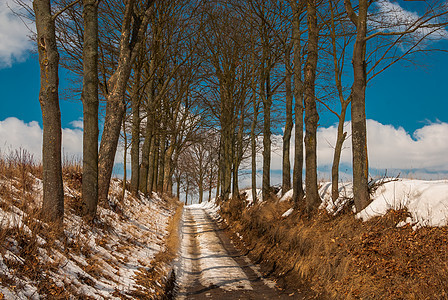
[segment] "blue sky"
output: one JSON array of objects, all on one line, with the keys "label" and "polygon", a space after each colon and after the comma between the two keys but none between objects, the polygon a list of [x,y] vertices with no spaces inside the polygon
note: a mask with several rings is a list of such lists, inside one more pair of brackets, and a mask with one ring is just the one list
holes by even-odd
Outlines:
[{"label": "blue sky", "polygon": [[[409,173],[428,175],[433,178],[448,178],[448,86],[448,52],[433,52],[413,62],[419,66],[411,66],[399,63],[390,68],[370,82],[366,97],[366,110],[367,118],[373,120],[368,123],[369,155],[372,169],[382,170],[387,169],[405,170]],[[4,9],[4,4],[0,1],[0,95],[2,106],[0,110],[0,148],[10,145],[17,147],[27,145],[39,156],[40,139],[42,119],[38,98],[39,88],[39,70],[37,55],[29,52],[32,46],[27,37],[28,31]],[[66,152],[81,155],[82,131],[72,122],[81,120],[82,114],[82,107],[79,101],[79,95],[74,95],[71,101],[61,100],[62,124],[64,131]],[[318,160],[324,173],[331,161],[333,140],[335,136],[335,117],[328,113],[322,113],[319,123],[320,127],[318,135]],[[68,86],[67,71],[60,69],[60,94]],[[347,149],[343,151],[342,165],[350,165],[350,141],[346,143]],[[281,162],[280,156],[274,154],[272,170],[280,169]],[[448,50],[448,39],[437,43],[438,48]],[[4,121],[11,116],[18,119]]]},{"label": "blue sky", "polygon": [[[39,101],[38,99],[40,79],[39,70],[39,66],[36,55],[29,53],[27,59],[22,62],[16,62],[10,67],[0,69],[0,73],[2,108],[0,111],[0,121],[8,117],[16,117],[26,122],[37,121],[42,125],[42,119]],[[71,121],[82,119],[82,106],[79,101],[79,96],[71,101],[60,100],[62,124],[63,127],[69,127]],[[60,92],[69,84],[67,80],[68,74],[66,70],[60,69]]]},{"label": "blue sky", "polygon": [[[448,122],[448,53],[442,52],[428,54],[425,59],[419,59],[420,66],[407,66],[401,63],[396,65],[377,77],[370,83],[367,92],[366,111],[368,119],[373,119],[385,124],[390,124],[396,127],[400,126],[410,133],[428,123],[437,121]],[[21,62],[14,62],[12,66],[0,69],[2,108],[0,112],[0,120],[13,116],[26,122],[35,121],[41,122],[41,113],[38,99],[39,87],[39,68],[36,54],[28,54],[26,60]],[[82,115],[82,107],[79,101],[79,95],[75,95],[71,101],[61,100],[62,121],[63,127],[68,127],[72,121],[80,119]],[[68,72],[61,68],[60,73],[61,91],[68,86]],[[320,120],[321,125],[326,127],[332,125],[336,119],[325,113]],[[444,48],[448,50],[448,42],[439,42]]]}]

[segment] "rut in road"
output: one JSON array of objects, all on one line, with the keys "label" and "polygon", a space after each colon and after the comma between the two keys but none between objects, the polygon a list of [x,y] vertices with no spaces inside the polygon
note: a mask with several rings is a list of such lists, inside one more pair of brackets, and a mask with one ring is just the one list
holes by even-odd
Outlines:
[{"label": "rut in road", "polygon": [[281,294],[275,287],[274,283],[262,278],[257,266],[252,263],[247,257],[241,255],[235,248],[229,239],[203,208],[195,207],[184,207],[183,224],[181,228],[181,254],[179,258],[177,270],[177,294],[176,299],[295,299],[294,295]]}]

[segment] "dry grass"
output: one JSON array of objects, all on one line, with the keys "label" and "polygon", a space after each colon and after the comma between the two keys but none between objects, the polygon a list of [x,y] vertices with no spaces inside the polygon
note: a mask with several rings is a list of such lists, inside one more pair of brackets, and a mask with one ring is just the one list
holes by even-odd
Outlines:
[{"label": "dry grass", "polygon": [[316,215],[307,218],[299,210],[285,218],[281,216],[291,205],[283,202],[269,201],[237,213],[242,219],[234,218],[235,211],[225,204],[222,209],[222,214],[236,231],[243,235],[249,254],[253,259],[266,267],[266,273],[274,275],[279,278],[279,283],[288,286],[306,286],[314,291],[313,297],[340,299],[448,299],[448,228],[424,228],[414,231],[408,226],[396,228],[398,222],[406,218],[406,211],[391,211],[383,218],[376,218],[364,223],[355,219],[353,214],[347,213],[333,217],[322,211]]},{"label": "dry grass", "polygon": [[[137,291],[132,296],[136,297],[139,299],[171,299],[174,281],[175,281],[172,263],[176,256],[179,248],[179,223],[182,216],[183,204],[176,198],[164,196],[164,198],[169,206],[175,208],[175,213],[170,219],[168,225],[168,234],[165,239],[164,244],[165,245],[164,249],[155,255],[148,268],[141,268],[137,279],[137,283],[144,288]],[[148,294],[147,290],[153,291]]]},{"label": "dry grass", "polygon": [[[10,291],[21,291],[28,281],[37,289],[35,293],[50,299],[88,299],[88,295],[78,295],[79,291],[71,287],[70,278],[64,279],[64,284],[54,282],[55,274],[66,265],[69,258],[84,271],[84,275],[80,273],[75,276],[78,281],[86,285],[95,286],[95,279],[114,281],[102,267],[107,264],[109,270],[126,264],[128,251],[133,251],[135,245],[143,249],[142,242],[150,240],[150,231],[125,235],[118,241],[113,237],[114,231],[110,217],[116,222],[125,221],[134,216],[128,211],[122,198],[111,194],[111,201],[101,204],[104,210],[112,211],[117,214],[107,213],[90,225],[75,216],[80,212],[82,175],[81,162],[65,160],[63,166],[63,176],[65,187],[65,209],[67,223],[76,226],[64,229],[39,221],[39,214],[42,201],[41,190],[36,183],[42,175],[42,169],[26,151],[19,150],[6,155],[0,155],[0,208],[4,217],[0,219],[0,261],[6,265],[9,274],[0,273],[0,286],[8,287]],[[165,275],[177,249],[177,225],[181,216],[181,209],[177,200],[165,197],[163,202],[168,215],[177,208],[177,212],[169,223],[169,232],[162,250],[151,262],[151,257],[144,261],[137,261],[141,265],[140,272],[135,279],[147,282],[148,285],[166,284]],[[115,296],[125,298],[133,297],[142,298],[130,293],[139,291],[116,290]],[[97,246],[112,252],[109,258],[98,256]],[[139,199],[128,197],[126,202],[139,203]],[[103,238],[96,238],[93,247],[91,242],[92,233]],[[73,256],[83,257],[85,262],[78,262]],[[150,293],[146,292],[146,298],[153,299]],[[152,279],[144,277],[149,273],[153,275]],[[140,238],[139,233],[148,235]],[[126,224],[131,230],[132,224]],[[153,224],[153,228],[161,228]],[[0,292],[0,299],[4,296]],[[15,216],[11,219],[6,216]]]}]

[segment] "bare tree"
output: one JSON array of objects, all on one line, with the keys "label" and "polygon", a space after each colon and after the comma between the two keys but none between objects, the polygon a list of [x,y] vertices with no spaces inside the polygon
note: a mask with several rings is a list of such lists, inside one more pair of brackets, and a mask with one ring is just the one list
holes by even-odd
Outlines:
[{"label": "bare tree", "polygon": [[83,7],[84,36],[83,41],[83,87],[81,97],[83,105],[83,176],[82,185],[83,215],[92,220],[96,214],[96,204],[98,200],[98,138],[99,134],[98,123],[98,109],[99,105],[98,90],[98,0],[83,0]]},{"label": "bare tree", "polygon": [[316,107],[315,86],[315,80],[318,57],[318,42],[319,30],[317,22],[317,13],[316,0],[307,0],[308,37],[308,45],[307,58],[305,68],[305,131],[306,129],[305,141],[306,178],[305,179],[307,211],[310,212],[316,208],[317,208],[320,203],[320,198],[318,193],[317,178],[317,125],[319,118]]},{"label": "bare tree", "polygon": [[64,197],[62,176],[61,155],[61,142],[62,136],[58,89],[59,89],[59,78],[58,74],[59,62],[59,55],[56,42],[55,25],[55,19],[62,13],[65,8],[56,13],[52,14],[50,0],[35,0],[33,3],[37,33],[37,42],[39,58],[40,72],[40,84],[39,101],[41,106],[43,122],[43,147],[42,152],[43,174],[43,193],[42,218],[51,222],[57,222],[62,223],[64,214]]},{"label": "bare tree", "polygon": [[148,0],[143,4],[144,10],[140,16],[134,14],[136,8],[134,0],[129,0],[126,4],[122,25],[119,52],[118,63],[114,72],[107,82],[106,109],[106,114],[104,127],[99,152],[99,200],[104,201],[107,199],[117,145],[119,137],[122,120],[125,108],[125,93],[131,71],[132,65],[142,46],[143,40],[152,11],[155,0]]},{"label": "bare tree", "polygon": [[289,0],[293,11],[292,32],[293,54],[294,55],[293,60],[294,67],[293,71],[294,83],[294,95],[295,101],[294,105],[295,123],[295,135],[294,156],[293,179],[293,202],[297,205],[302,200],[304,195],[302,174],[303,170],[303,94],[302,71],[302,64],[301,31],[300,32],[301,16],[303,11],[303,7],[298,5],[297,4],[296,0]]}]

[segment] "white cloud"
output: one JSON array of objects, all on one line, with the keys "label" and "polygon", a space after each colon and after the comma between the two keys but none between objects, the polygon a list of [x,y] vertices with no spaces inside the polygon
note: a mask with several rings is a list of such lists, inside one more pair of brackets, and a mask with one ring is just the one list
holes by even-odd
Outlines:
[{"label": "white cloud", "polygon": [[25,59],[27,51],[32,48],[32,43],[28,36],[30,33],[24,22],[28,23],[28,25],[32,27],[31,23],[26,20],[22,20],[11,11],[11,9],[18,13],[22,9],[12,1],[8,0],[2,0],[0,4],[0,68],[10,67],[14,61],[22,61]]},{"label": "white cloud", "polygon": [[[373,120],[367,120],[367,132],[368,144],[369,166],[371,169],[406,170],[412,170],[410,174],[414,174],[420,178],[440,178],[448,173],[448,123],[441,122],[429,124],[415,131],[412,135],[406,132],[402,127],[396,128],[390,125],[385,125]],[[324,167],[332,165],[334,147],[336,139],[337,129],[336,125],[327,128],[319,127],[317,140],[318,144],[318,167]],[[345,129],[349,138],[345,141],[341,158],[341,164],[352,166],[351,146],[351,126],[350,122],[345,122]],[[272,155],[272,162],[271,169],[279,171],[282,167],[282,161],[281,152],[274,152]],[[291,143],[291,161],[294,153],[294,140]],[[258,161],[258,169],[261,169],[261,156]],[[281,142],[281,138],[277,135],[276,140]]]},{"label": "white cloud", "polygon": [[[448,123],[441,122],[428,124],[417,130],[411,135],[402,128],[396,128],[390,125],[385,125],[373,120],[367,120],[367,127],[369,162],[370,169],[411,170],[407,174],[416,178],[440,178],[448,175]],[[36,121],[26,123],[12,116],[0,122],[0,149],[2,153],[19,148],[27,149],[36,159],[41,160],[42,142],[42,129]],[[333,154],[333,147],[335,143],[337,129],[335,125],[327,128],[318,128],[318,167],[325,167],[332,164]],[[82,158],[82,130],[64,128],[63,133],[63,153],[68,158]],[[277,143],[272,154],[271,170],[280,170],[282,165],[281,148],[281,136],[274,136]],[[342,151],[341,164],[351,165],[351,141],[349,137],[344,144],[344,150]],[[123,163],[123,147],[120,143],[117,153],[115,163]],[[350,137],[351,132],[350,122],[345,122],[345,129]],[[273,172],[273,179],[277,184],[279,174]],[[294,153],[293,149],[294,141],[291,141],[291,160]],[[263,167],[259,158],[257,165],[259,170]],[[324,172],[322,176],[329,175]]]},{"label": "white cloud", "polygon": [[[32,154],[37,161],[40,161],[42,156],[42,135],[43,131],[38,122],[34,121],[27,123],[14,117],[10,117],[0,122],[0,153],[5,154],[20,148],[25,149]],[[70,123],[75,129],[67,128],[62,128],[62,149],[63,159],[80,161],[82,158],[83,136],[83,132],[80,128],[83,122],[77,120]],[[123,163],[123,159],[124,149],[122,141],[120,140],[115,158],[115,163],[118,164]],[[130,150],[129,148],[127,153],[128,157],[128,169],[130,169]]]},{"label": "white cloud", "polygon": [[[388,0],[381,0],[375,2],[377,8],[379,13],[371,16],[370,25],[380,31],[395,32],[407,31],[410,28],[415,28],[415,26],[436,24],[438,20],[437,19],[433,19],[427,22],[424,21],[428,19],[415,12],[409,11],[403,8],[396,2],[392,2]],[[448,39],[448,32],[444,29],[429,27],[422,27],[424,28],[419,28],[410,34],[410,39],[415,42],[425,37],[430,40]]]},{"label": "white cloud", "polygon": [[75,120],[71,122],[70,123],[70,124],[73,128],[78,129],[83,129],[83,120]]},{"label": "white cloud", "polygon": [[[34,121],[27,123],[13,117],[0,121],[0,149],[2,153],[7,153],[11,150],[19,149],[20,148],[25,149],[33,155],[36,160],[40,160],[42,156],[42,129],[38,123]],[[63,155],[69,159],[73,158],[78,159],[82,157],[82,131],[78,129],[62,129],[62,135],[63,143],[62,141]]]}]

